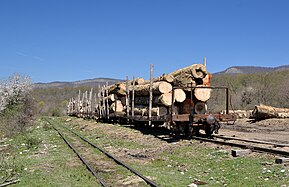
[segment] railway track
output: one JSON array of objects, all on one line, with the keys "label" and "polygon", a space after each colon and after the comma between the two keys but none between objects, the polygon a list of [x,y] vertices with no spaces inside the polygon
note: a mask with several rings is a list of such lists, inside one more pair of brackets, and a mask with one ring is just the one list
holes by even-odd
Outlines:
[{"label": "railway track", "polygon": [[[146,177],[142,174],[120,160],[106,151],[102,148],[96,145],[87,139],[76,132],[63,125],[58,123],[56,128],[56,122],[51,119],[46,119],[46,120],[60,136],[64,141],[74,152],[82,162],[93,175],[102,186],[106,187],[111,186],[111,185],[102,178],[99,174],[100,172],[96,171],[92,165],[89,162],[80,152],[74,145],[71,141],[76,139],[81,140],[84,144],[88,145],[93,148],[96,149],[102,153],[107,157],[112,160],[118,165],[119,165],[125,168],[135,175],[139,177],[146,183],[150,186],[157,187],[159,186],[153,181]],[[60,130],[60,128],[66,131],[66,132]],[[84,145],[82,144],[82,146],[86,146]]]},{"label": "railway track", "polygon": [[212,139],[205,138],[201,137],[193,136],[190,138],[201,141],[214,143],[217,144],[224,145],[246,149],[249,149],[255,152],[269,153],[271,154],[289,157],[289,144],[280,144],[272,142],[254,140],[231,137],[216,135],[214,135]]}]

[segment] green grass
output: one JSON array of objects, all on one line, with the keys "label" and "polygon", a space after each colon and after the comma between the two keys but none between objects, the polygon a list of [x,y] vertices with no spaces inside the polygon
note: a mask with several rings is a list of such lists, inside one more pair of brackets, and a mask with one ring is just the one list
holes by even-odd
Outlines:
[{"label": "green grass", "polygon": [[[274,164],[274,157],[264,154],[258,154],[254,153],[244,157],[233,158],[230,154],[230,150],[224,150],[216,148],[210,148],[196,141],[191,141],[192,143],[188,145],[180,146],[175,149],[166,151],[163,152],[151,161],[146,164],[140,164],[132,162],[128,163],[136,169],[155,179],[156,182],[161,186],[186,186],[194,180],[198,180],[207,182],[206,186],[269,186],[280,186],[284,184],[289,185],[289,167],[287,166]],[[85,136],[89,136],[93,140],[97,134],[97,140],[95,140],[100,146],[109,145],[118,148],[124,147],[128,149],[133,149],[152,148],[148,146],[141,145],[136,142],[128,140],[115,138],[113,139],[104,132],[98,129],[88,132],[84,131],[80,132]],[[115,125],[112,129],[116,131],[126,127]],[[79,124],[75,124],[74,128],[77,130]],[[128,131],[135,131],[135,130],[127,128]],[[95,125],[107,125],[98,123]]]},{"label": "green grass", "polygon": [[50,128],[47,128],[47,124],[43,120],[38,120],[28,133],[23,135],[19,135],[12,138],[10,142],[8,139],[8,144],[14,146],[9,150],[11,154],[15,153],[15,163],[17,172],[21,181],[13,186],[87,186],[98,186],[96,180],[80,162],[71,149],[65,145],[56,132]]},{"label": "green grass", "polygon": [[[285,165],[280,165],[274,164],[274,157],[269,155],[254,153],[243,157],[233,158],[230,154],[230,150],[224,150],[214,146],[209,147],[196,141],[183,140],[171,145],[174,145],[144,162],[135,162],[131,160],[126,160],[127,163],[140,172],[149,177],[161,186],[186,186],[190,184],[195,180],[203,181],[209,183],[201,186],[231,186],[235,187],[252,186],[274,186],[289,185],[289,167]],[[10,154],[6,161],[8,169],[12,167],[13,153],[15,153],[15,171],[21,182],[13,186],[99,186],[96,180],[78,160],[74,153],[66,146],[54,130],[42,119],[36,121],[35,125],[24,135],[19,135],[11,139],[7,139],[3,144],[10,144]],[[74,118],[69,122],[65,122],[67,117],[53,118],[59,123],[65,123],[84,136],[103,148],[110,146],[114,148],[125,148],[129,150],[152,148],[153,146],[141,144],[130,137],[117,137],[97,128],[90,130],[80,130],[80,126],[86,123],[86,121],[81,121]],[[110,128],[115,132],[125,130],[134,133],[141,133],[133,129],[123,127],[115,125]],[[123,174],[127,176],[132,175],[127,171],[123,169],[116,169],[114,174],[118,175]],[[112,177],[108,173],[104,173],[103,177],[108,180]],[[105,124],[95,123],[95,125],[107,125]],[[90,152],[99,153],[95,149]],[[4,173],[0,171],[0,176]]]},{"label": "green grass", "polygon": [[206,186],[234,186],[238,187],[249,186],[280,186],[283,184],[289,184],[289,168],[281,165],[264,165],[262,164],[272,162],[271,158],[265,155],[256,155],[237,158],[232,158],[227,151],[210,148],[208,148],[198,145],[200,143],[193,143],[193,145],[181,147],[174,151],[164,152],[150,164],[140,166],[138,165],[134,165],[137,169],[141,170],[150,176],[157,176],[156,182],[165,186],[186,186],[194,180],[198,180],[207,182]]}]

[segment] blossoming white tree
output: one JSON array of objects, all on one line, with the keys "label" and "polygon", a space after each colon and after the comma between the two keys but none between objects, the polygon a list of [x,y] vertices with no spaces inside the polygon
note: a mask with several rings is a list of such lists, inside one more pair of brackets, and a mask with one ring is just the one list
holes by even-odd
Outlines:
[{"label": "blossoming white tree", "polygon": [[6,79],[8,80],[2,80],[0,83],[0,113],[9,106],[11,106],[19,103],[23,101],[24,100],[26,95],[28,94],[32,87],[31,80],[29,77],[20,75],[21,74],[16,74]]}]

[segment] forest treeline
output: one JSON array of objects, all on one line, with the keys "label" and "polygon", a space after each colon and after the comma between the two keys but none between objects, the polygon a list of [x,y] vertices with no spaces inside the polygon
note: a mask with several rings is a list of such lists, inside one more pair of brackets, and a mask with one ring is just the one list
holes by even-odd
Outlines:
[{"label": "forest treeline", "polygon": [[[229,88],[231,97],[230,99],[231,103],[230,106],[234,109],[253,109],[255,105],[263,104],[272,106],[279,107],[289,108],[289,70],[279,70],[277,71],[267,72],[251,74],[223,74],[213,77],[212,82],[212,86],[225,86]],[[225,96],[224,91],[213,91],[212,97],[209,102],[211,109],[216,110],[225,109],[225,104],[224,98]]]}]

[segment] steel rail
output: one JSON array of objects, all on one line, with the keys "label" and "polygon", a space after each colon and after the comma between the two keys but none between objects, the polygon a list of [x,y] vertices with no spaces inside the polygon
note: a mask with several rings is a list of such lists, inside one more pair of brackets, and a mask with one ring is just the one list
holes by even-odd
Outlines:
[{"label": "steel rail", "polygon": [[262,144],[273,145],[279,147],[289,147],[289,144],[281,144],[272,142],[264,141],[256,140],[244,139],[235,137],[231,137],[218,135],[213,135],[213,137],[224,139],[229,140],[235,140],[247,142],[256,143]]},{"label": "steel rail", "polygon": [[53,125],[52,124],[49,120],[46,120],[57,132],[64,141],[74,152],[79,158],[87,168],[96,178],[101,184],[101,185],[105,187],[109,187],[109,184],[108,186],[97,173],[89,164],[80,154],[72,145],[64,136],[57,128]]},{"label": "steel rail", "polygon": [[108,152],[94,144],[79,134],[74,131],[63,125],[59,124],[60,125],[64,128],[68,130],[80,138],[84,141],[89,144],[93,147],[97,149],[103,153],[108,157],[114,160],[116,163],[121,165],[133,173],[141,178],[149,185],[154,187],[158,187],[158,185],[153,181],[149,179],[137,171],[120,160],[112,155],[108,153]]},{"label": "steel rail", "polygon": [[260,147],[258,146],[254,146],[246,144],[239,143],[227,142],[222,141],[213,139],[204,138],[200,137],[192,136],[192,139],[208,142],[210,142],[223,145],[228,145],[234,147],[238,147],[246,149],[251,149],[253,151],[257,152],[261,152],[275,154],[285,156],[289,156],[289,152],[287,151],[278,150],[274,149]]}]

